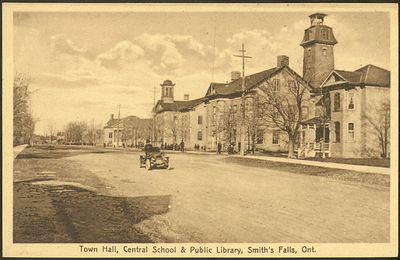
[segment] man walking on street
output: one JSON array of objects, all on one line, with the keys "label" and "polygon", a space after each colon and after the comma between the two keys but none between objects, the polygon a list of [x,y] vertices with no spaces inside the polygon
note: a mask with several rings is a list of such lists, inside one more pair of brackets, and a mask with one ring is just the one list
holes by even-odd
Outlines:
[{"label": "man walking on street", "polygon": [[219,141],[217,145],[217,150],[218,154],[221,154],[222,146],[222,145]]}]

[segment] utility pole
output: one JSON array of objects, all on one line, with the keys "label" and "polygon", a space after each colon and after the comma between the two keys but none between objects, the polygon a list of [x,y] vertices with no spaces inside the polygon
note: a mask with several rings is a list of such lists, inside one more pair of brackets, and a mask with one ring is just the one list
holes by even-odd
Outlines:
[{"label": "utility pole", "polygon": [[121,105],[119,103],[118,105],[118,117],[117,132],[117,147],[119,147],[119,139],[120,133],[119,133],[120,117],[120,109]]},{"label": "utility pole", "polygon": [[240,155],[244,157],[244,151],[245,147],[244,142],[245,144],[245,126],[244,122],[245,118],[245,72],[245,59],[248,58],[253,58],[249,56],[245,56],[244,54],[246,51],[244,48],[244,43],[242,43],[242,49],[237,51],[241,52],[241,54],[239,55],[233,55],[233,56],[242,58],[242,86],[241,105],[241,110],[242,118],[243,122],[241,123],[240,140]]}]

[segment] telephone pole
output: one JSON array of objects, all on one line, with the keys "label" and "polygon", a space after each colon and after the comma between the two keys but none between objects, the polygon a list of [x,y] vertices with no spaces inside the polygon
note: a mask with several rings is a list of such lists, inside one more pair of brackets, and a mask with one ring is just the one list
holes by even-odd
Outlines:
[{"label": "telephone pole", "polygon": [[119,103],[118,105],[118,116],[117,131],[117,147],[119,147],[119,140],[120,132],[119,134],[120,119],[120,109],[121,105]]},{"label": "telephone pole", "polygon": [[233,55],[233,56],[242,58],[242,87],[241,106],[241,110],[242,118],[243,122],[241,123],[240,140],[240,155],[244,157],[244,151],[245,147],[244,142],[245,144],[245,126],[244,122],[245,118],[245,98],[244,100],[245,94],[245,59],[248,58],[253,58],[249,56],[245,56],[244,54],[246,51],[244,48],[244,43],[242,43],[242,49],[237,51],[241,52],[241,54],[239,55]]}]

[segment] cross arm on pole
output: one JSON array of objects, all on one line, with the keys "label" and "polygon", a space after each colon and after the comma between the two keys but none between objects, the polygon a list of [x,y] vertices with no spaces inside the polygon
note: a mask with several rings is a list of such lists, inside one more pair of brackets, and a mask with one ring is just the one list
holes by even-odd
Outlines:
[{"label": "cross arm on pole", "polygon": [[236,57],[247,58],[253,58],[251,56],[239,55],[232,55]]}]

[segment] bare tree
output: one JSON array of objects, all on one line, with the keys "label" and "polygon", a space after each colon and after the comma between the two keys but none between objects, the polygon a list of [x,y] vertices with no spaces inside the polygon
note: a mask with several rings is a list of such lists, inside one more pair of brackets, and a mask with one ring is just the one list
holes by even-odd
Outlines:
[{"label": "bare tree", "polygon": [[78,143],[82,144],[83,143],[85,138],[86,138],[86,134],[88,127],[87,123],[83,121],[74,121],[76,122],[71,122],[67,124],[65,131],[65,137],[67,142]]},{"label": "bare tree", "polygon": [[240,118],[240,110],[234,105],[231,104],[223,106],[221,110],[220,108],[216,113],[212,120],[211,128],[215,135],[220,135],[220,140],[229,145],[230,144],[235,143],[236,139],[236,130],[239,124]]},{"label": "bare tree", "polygon": [[246,110],[245,117],[243,123],[247,130],[248,142],[248,150],[254,154],[255,150],[256,141],[258,132],[265,124],[265,119],[263,114],[264,110],[262,101],[259,95],[252,93],[246,99]]},{"label": "bare tree", "polygon": [[14,77],[14,82],[13,89],[14,93],[13,100],[13,116],[14,124],[13,143],[14,145],[25,144],[31,141],[34,131],[35,121],[32,116],[29,107],[29,100],[31,93],[29,90],[29,85],[30,81],[28,77],[21,73],[16,73]]},{"label": "bare tree", "polygon": [[50,119],[48,122],[47,128],[48,128],[49,138],[49,142],[51,145],[53,141],[53,137],[55,137],[56,133],[56,128],[54,120]]},{"label": "bare tree", "polygon": [[167,116],[167,120],[164,123],[166,126],[167,131],[165,133],[167,136],[172,138],[172,143],[175,144],[177,143],[177,139],[179,131],[179,128],[178,117],[176,114],[172,113]]},{"label": "bare tree", "polygon": [[366,114],[365,117],[366,121],[371,125],[373,130],[379,141],[380,146],[381,150],[381,158],[388,158],[389,156],[390,133],[390,101],[387,99],[380,103],[374,114]]},{"label": "bare tree", "polygon": [[294,74],[294,77],[290,77],[290,80],[283,80],[283,84],[279,84],[279,81],[268,80],[259,88],[262,95],[262,107],[264,107],[263,114],[265,121],[270,127],[277,128],[287,134],[288,140],[288,157],[290,158],[294,157],[294,150],[302,121],[304,119],[302,110],[304,105],[310,98],[308,84],[300,77]]}]

